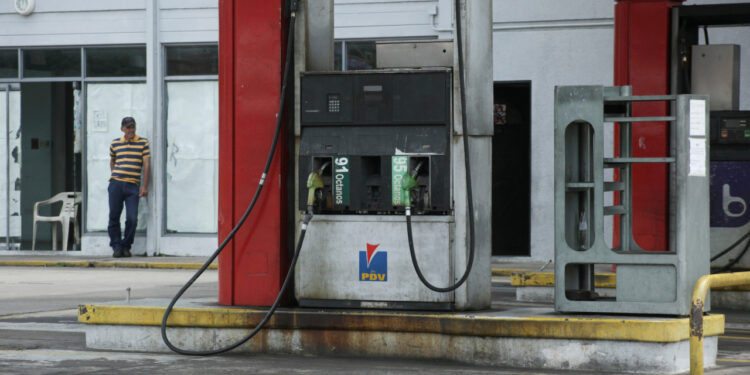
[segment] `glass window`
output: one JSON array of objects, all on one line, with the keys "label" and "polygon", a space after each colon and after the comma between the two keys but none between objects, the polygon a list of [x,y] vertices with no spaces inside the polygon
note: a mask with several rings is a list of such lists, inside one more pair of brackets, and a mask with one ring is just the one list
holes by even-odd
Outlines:
[{"label": "glass window", "polygon": [[169,233],[217,233],[218,189],[218,81],[191,81],[189,82],[167,82],[167,122],[166,177],[167,199],[166,226]]},{"label": "glass window", "polygon": [[334,45],[334,70],[337,71],[341,71],[342,69],[342,42],[335,42]]},{"label": "glass window", "polygon": [[89,77],[112,77],[135,76],[146,76],[146,47],[126,47],[124,48],[86,48],[86,75]]},{"label": "glass window", "polygon": [[0,78],[18,78],[18,54],[17,50],[14,49],[10,50],[0,50]]},{"label": "glass window", "polygon": [[39,77],[81,77],[81,48],[75,48],[73,49],[31,49],[23,51],[24,77],[32,78]]},{"label": "glass window", "polygon": [[376,65],[376,50],[374,41],[367,41],[363,42],[345,42],[347,62],[346,70],[362,70],[375,69]]},{"label": "glass window", "polygon": [[166,67],[167,76],[190,75],[218,75],[218,47],[214,45],[212,46],[176,46],[166,47],[166,56],[167,60]]},{"label": "glass window", "polygon": [[[123,135],[120,124],[123,117],[130,116],[135,118],[137,125],[137,135],[151,139],[149,135],[151,125],[147,119],[147,92],[145,83],[89,83],[86,88],[86,151],[86,182],[87,190],[86,213],[86,225],[87,231],[106,231],[108,223],[108,186],[110,174],[110,165],[109,146],[112,140]],[[148,199],[140,199],[138,215],[138,225],[137,230],[144,230],[146,226],[146,219],[148,212]],[[155,145],[151,144],[151,154],[155,152]],[[121,217],[123,229],[125,217],[124,212]]]}]

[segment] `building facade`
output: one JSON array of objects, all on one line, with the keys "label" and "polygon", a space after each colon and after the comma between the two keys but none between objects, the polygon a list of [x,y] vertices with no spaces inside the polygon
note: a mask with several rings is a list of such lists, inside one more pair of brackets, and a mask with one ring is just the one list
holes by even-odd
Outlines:
[{"label": "building facade", "polygon": [[[18,14],[12,1],[0,2],[0,113],[5,119],[5,138],[0,140],[0,171],[0,213],[0,236],[6,249],[28,249],[33,203],[64,190],[83,192],[83,254],[110,254],[106,232],[107,211],[106,192],[108,169],[107,144],[119,134],[119,120],[132,115],[138,122],[138,133],[152,141],[152,185],[149,197],[142,200],[136,253],[175,255],[209,255],[216,247],[217,157],[217,52],[218,31],[217,0],[66,1],[36,0],[34,10],[28,15]],[[554,258],[553,187],[553,95],[555,85],[612,85],[614,66],[614,1],[590,0],[493,0],[494,109],[493,182],[493,255],[509,259],[545,260]],[[453,0],[334,0],[336,70],[371,69],[377,60],[374,46],[376,40],[453,39]],[[750,41],[746,28],[717,28],[711,31],[712,43]],[[742,85],[742,108],[750,108],[749,85]],[[741,81],[750,83],[750,64],[743,64]],[[743,60],[749,61],[750,45],[742,48]],[[690,1],[684,5],[709,4],[710,0]],[[49,233],[39,235],[49,241]]]},{"label": "building facade", "polygon": [[[108,145],[112,139],[121,136],[120,120],[130,115],[137,120],[137,133],[150,140],[152,169],[150,194],[140,202],[138,231],[133,249],[135,254],[197,255],[210,254],[216,245],[218,125],[218,20],[216,0],[180,1],[126,1],[122,0],[68,1],[39,0],[26,2],[34,6],[26,16],[17,11],[12,0],[0,3],[0,87],[3,115],[4,139],[0,163],[8,173],[0,173],[0,210],[5,221],[0,224],[1,246],[8,250],[26,250],[31,248],[33,204],[63,191],[82,191],[82,254],[111,254],[106,230],[108,217],[107,187],[109,175]],[[50,248],[50,226],[39,223],[38,248]]]}]

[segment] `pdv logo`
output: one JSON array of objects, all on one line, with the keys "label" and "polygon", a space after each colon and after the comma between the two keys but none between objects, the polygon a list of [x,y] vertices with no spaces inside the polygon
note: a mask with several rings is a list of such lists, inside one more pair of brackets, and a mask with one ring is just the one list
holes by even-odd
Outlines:
[{"label": "pdv logo", "polygon": [[387,281],[387,251],[377,251],[378,244],[373,245],[368,243],[366,251],[359,251],[359,273],[360,281]]}]

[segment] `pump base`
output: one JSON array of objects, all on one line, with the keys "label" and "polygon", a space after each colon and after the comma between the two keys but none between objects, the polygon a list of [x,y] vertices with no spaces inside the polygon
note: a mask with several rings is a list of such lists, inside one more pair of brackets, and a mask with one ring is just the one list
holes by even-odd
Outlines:
[{"label": "pump base", "polygon": [[[237,349],[242,352],[305,355],[324,355],[391,358],[444,359],[478,365],[503,367],[560,369],[602,372],[677,373],[689,370],[689,318],[666,318],[619,316],[567,315],[554,313],[551,308],[523,308],[465,313],[433,313],[362,310],[329,310],[297,308],[278,310],[267,326],[256,337]],[[165,300],[152,300],[149,306],[80,306],[79,322],[86,323],[86,346],[95,349],[167,352],[167,348],[161,340],[159,325],[164,311]],[[207,300],[187,300],[171,314],[168,334],[172,342],[187,349],[204,350],[225,345],[242,337],[261,320],[266,311],[258,309],[216,308]],[[710,367],[716,364],[718,336],[724,332],[724,315],[707,315],[704,320],[704,365]]]}]

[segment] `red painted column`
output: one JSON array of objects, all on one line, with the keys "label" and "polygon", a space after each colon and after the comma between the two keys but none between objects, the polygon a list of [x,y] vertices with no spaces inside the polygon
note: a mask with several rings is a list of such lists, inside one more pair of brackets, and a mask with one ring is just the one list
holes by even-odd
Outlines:
[{"label": "red painted column", "polygon": [[[682,1],[656,0],[618,0],[615,9],[615,50],[614,85],[631,85],[633,95],[669,95],[670,46],[671,8],[680,5]],[[633,198],[632,229],[637,245],[647,250],[668,250],[669,213],[668,208],[669,202],[668,167],[664,165],[635,164],[632,171]],[[632,157],[663,157],[669,154],[669,132],[668,123],[660,122],[634,124],[632,128]],[[665,103],[634,103],[633,108],[633,116],[666,116],[670,110]],[[617,219],[614,227],[615,246],[619,245],[619,227]],[[619,153],[619,139],[615,136],[615,154]]]},{"label": "red painted column", "polygon": [[[283,0],[244,1],[240,0],[219,0],[219,198],[218,235],[220,242],[227,236],[246,210],[258,185],[271,144],[279,105],[287,21],[283,16]],[[254,210],[240,230],[219,257],[219,303],[225,305],[243,305],[270,306],[276,298],[288,266],[288,257],[286,236],[286,174],[282,167],[287,161],[283,132],[262,193]]]}]

